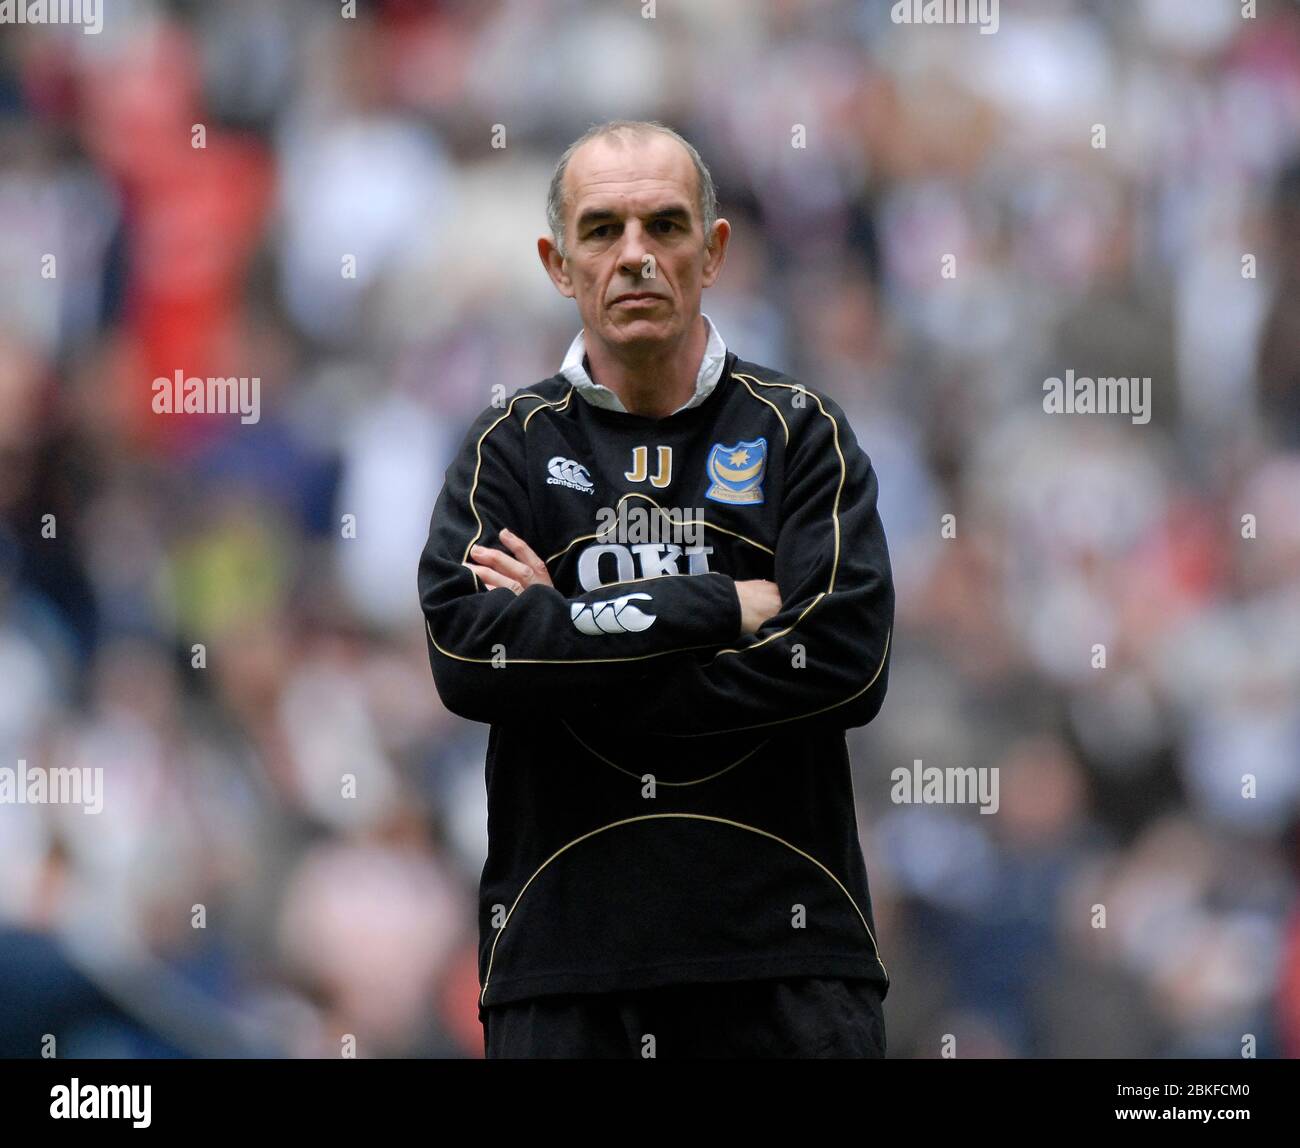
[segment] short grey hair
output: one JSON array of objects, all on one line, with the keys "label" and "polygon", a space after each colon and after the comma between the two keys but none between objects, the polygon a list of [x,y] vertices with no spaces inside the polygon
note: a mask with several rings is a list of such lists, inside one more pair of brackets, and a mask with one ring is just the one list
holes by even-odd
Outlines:
[{"label": "short grey hair", "polygon": [[666,135],[680,143],[690,156],[697,175],[697,209],[702,220],[706,246],[712,246],[712,228],[717,219],[718,207],[715,185],[710,172],[696,148],[674,130],[658,121],[618,119],[594,125],[565,149],[557,164],[550,183],[547,200],[547,220],[553,239],[562,256],[566,254],[564,209],[566,205],[564,182],[569,163],[578,149],[591,140],[611,135],[627,135],[641,136],[653,132]]}]

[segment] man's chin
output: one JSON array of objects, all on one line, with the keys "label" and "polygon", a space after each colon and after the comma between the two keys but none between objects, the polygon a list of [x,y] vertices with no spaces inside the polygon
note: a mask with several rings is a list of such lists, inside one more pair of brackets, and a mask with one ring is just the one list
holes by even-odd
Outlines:
[{"label": "man's chin", "polygon": [[606,338],[613,345],[628,350],[648,350],[668,345],[676,339],[679,333],[675,322],[660,318],[632,317],[606,326]]}]

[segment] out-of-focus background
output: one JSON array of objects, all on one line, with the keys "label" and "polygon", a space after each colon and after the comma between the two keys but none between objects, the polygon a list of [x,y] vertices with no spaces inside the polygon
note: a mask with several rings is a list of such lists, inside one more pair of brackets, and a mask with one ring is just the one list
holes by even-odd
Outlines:
[{"label": "out-of-focus background", "polygon": [[[1223,0],[1002,0],[997,28],[894,24],[889,0],[661,0],[655,5],[557,0],[359,3],[353,20],[333,0],[111,1],[101,31],[0,25],[0,768],[101,767],[105,807],[0,804],[0,1054],[36,1056],[51,1033],[59,1056],[338,1055],[346,1033],[362,1056],[480,1056],[473,900],[486,846],[483,764],[488,730],[443,711],[430,675],[414,577],[448,456],[498,384],[510,392],[554,373],[579,321],[537,262],[547,180],[562,148],[596,120],[658,117],[688,135],[710,165],[734,236],[726,268],[703,304],[732,349],[836,396],[876,465],[899,598],[890,692],[879,718],[848,736],[879,937],[894,982],[886,1002],[891,1057],[934,1057],[953,1033],[959,1057],[1187,1056],[1300,1056],[1300,12],[1295,4]],[[261,420],[153,414],[151,381],[176,374],[261,378]],[[924,765],[999,767],[1000,811],[892,803],[890,771]],[[1044,413],[1043,380],[1065,374],[1151,377],[1152,419]]]}]

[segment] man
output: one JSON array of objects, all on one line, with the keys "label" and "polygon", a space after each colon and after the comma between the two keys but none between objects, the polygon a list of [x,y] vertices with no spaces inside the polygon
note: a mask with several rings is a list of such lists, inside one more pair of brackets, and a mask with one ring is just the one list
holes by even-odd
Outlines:
[{"label": "man", "polygon": [[722,269],[731,226],[717,215],[712,179],[693,147],[659,123],[616,121],[591,129],[560,158],[547,205],[552,235],[538,240],[539,256],[558,291],[577,302],[583,325],[558,373],[480,414],[447,472],[418,574],[432,669],[443,703],[458,715],[488,723],[489,850],[480,888],[480,1012],[487,1056],[622,1057],[884,1056],[883,998],[890,982],[876,945],[844,732],[874,718],[886,693],[894,597],[874,471],[839,407],[826,396],[729,351],[699,303]]}]

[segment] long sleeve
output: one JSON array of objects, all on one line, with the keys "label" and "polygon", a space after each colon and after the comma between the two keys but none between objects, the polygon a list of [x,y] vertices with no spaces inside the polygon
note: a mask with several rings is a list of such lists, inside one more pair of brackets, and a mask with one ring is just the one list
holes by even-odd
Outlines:
[{"label": "long sleeve", "polygon": [[489,408],[473,424],[449,467],[432,515],[429,537],[419,563],[418,581],[431,666],[439,694],[448,710],[473,720],[499,724],[536,718],[588,719],[613,689],[636,682],[644,668],[687,651],[714,650],[736,640],[742,627],[740,603],[732,577],[718,572],[630,580],[568,598],[552,587],[534,584],[517,595],[508,588],[487,588],[466,564],[474,543],[511,553],[498,534],[504,526],[538,549],[525,475],[525,432],[514,412],[516,404],[538,396],[516,395],[505,411]]},{"label": "long sleeve", "polygon": [[879,712],[887,688],[894,593],[886,540],[877,509],[876,473],[837,403],[809,392],[814,408],[804,434],[792,440],[783,499],[784,513],[776,548],[774,578],[781,592],[782,610],[752,635],[711,654],[685,654],[644,666],[639,687],[624,693],[617,710],[622,722],[669,736],[692,737],[781,724],[806,719],[844,729],[865,725]]}]

